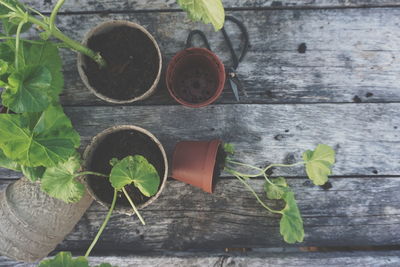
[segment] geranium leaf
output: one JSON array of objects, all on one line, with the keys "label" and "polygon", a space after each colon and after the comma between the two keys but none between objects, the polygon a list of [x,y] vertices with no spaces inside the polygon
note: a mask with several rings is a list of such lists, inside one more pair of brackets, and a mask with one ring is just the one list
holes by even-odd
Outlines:
[{"label": "geranium leaf", "polygon": [[233,144],[228,143],[224,143],[224,146],[223,147],[225,152],[230,155],[234,155],[235,153],[235,148]]},{"label": "geranium leaf", "polygon": [[147,161],[147,159],[140,155],[126,157],[116,164],[112,169],[110,176],[110,180],[113,187],[118,190],[121,190],[124,186],[132,184],[140,190],[144,195],[149,197],[154,195],[157,193],[160,183],[160,178],[158,173],[154,166]]},{"label": "geranium leaf", "polygon": [[72,258],[72,254],[69,252],[60,252],[52,259],[43,260],[39,265],[38,267],[85,267],[89,267],[89,265],[88,261],[85,257],[81,256],[74,259]]},{"label": "geranium leaf", "polygon": [[52,78],[49,70],[42,66],[27,66],[11,74],[8,79],[8,85],[2,95],[3,105],[7,107],[14,112],[18,113],[29,112],[40,112],[46,109],[50,103],[49,92]]},{"label": "geranium leaf", "polygon": [[221,0],[177,0],[177,2],[181,7],[181,8],[187,12],[190,19],[194,21],[202,21],[206,24],[211,23],[216,31],[221,29],[223,27],[225,20],[225,13],[223,5]]},{"label": "geranium leaf", "polygon": [[9,159],[0,148],[0,167],[16,171],[21,171],[21,166],[13,160]]},{"label": "geranium leaf", "polygon": [[[40,267],[90,267],[87,258],[82,256],[81,257],[73,258],[71,253],[69,252],[59,252],[55,257],[51,259],[44,260],[37,266]],[[95,267],[112,267],[112,265],[107,263],[102,263],[102,264],[94,266]]]},{"label": "geranium leaf", "polygon": [[51,167],[56,166],[59,162],[63,162],[69,159],[75,152],[75,148],[78,148],[80,144],[80,135],[74,130],[70,121],[63,111],[61,107],[50,106],[47,110],[41,113],[7,114],[0,114],[0,147],[6,156],[11,159],[22,165],[30,167],[39,167],[37,166]]},{"label": "geranium leaf", "polygon": [[21,170],[25,177],[31,181],[34,182],[36,181],[41,180],[46,169],[47,168],[41,167],[33,167],[21,166]]},{"label": "geranium leaf", "polygon": [[288,186],[284,177],[279,177],[277,178],[269,180],[273,183],[271,184],[270,182],[266,181],[264,185],[264,189],[266,193],[267,198],[270,199],[282,199],[285,193],[289,191],[289,190]]},{"label": "geranium leaf", "polygon": [[44,67],[48,69],[51,73],[52,80],[49,93],[52,100],[56,101],[58,100],[58,96],[62,91],[64,85],[64,81],[62,71],[62,60],[60,56],[58,47],[53,43],[49,41],[44,41],[39,44],[29,44],[26,49],[24,53],[26,65],[39,65]]},{"label": "geranium leaf", "polygon": [[71,203],[78,202],[83,196],[85,192],[85,188],[83,184],[76,180],[76,176],[80,168],[80,162],[78,156],[72,156],[68,161],[61,163],[54,167],[47,168],[41,180],[41,187],[44,192],[53,197],[62,200],[67,203]]},{"label": "geranium leaf", "polygon": [[305,161],[307,176],[312,180],[314,184],[319,185],[323,185],[328,181],[328,177],[331,173],[331,168],[335,161],[335,151],[330,147],[326,145],[319,144],[314,151],[308,150],[303,153],[303,160]]},{"label": "geranium leaf", "polygon": [[280,233],[284,238],[285,242],[289,243],[302,242],[304,238],[304,234],[303,221],[295,199],[293,192],[286,192],[283,196],[283,198],[286,203],[285,207],[282,211],[282,217],[280,221]]}]

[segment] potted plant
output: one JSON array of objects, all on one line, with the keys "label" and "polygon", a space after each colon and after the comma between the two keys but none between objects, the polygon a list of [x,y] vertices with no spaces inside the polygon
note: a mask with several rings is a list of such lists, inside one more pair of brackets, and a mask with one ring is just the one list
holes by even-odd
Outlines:
[{"label": "potted plant", "polygon": [[98,241],[108,222],[113,211],[130,215],[136,214],[144,226],[145,222],[138,210],[152,203],[160,194],[166,183],[168,170],[168,165],[165,152],[160,142],[150,132],[135,126],[117,126],[108,129],[97,135],[85,151],[85,162],[86,170],[79,172],[80,164],[75,156],[63,165],[46,170],[42,181],[44,190],[55,197],[61,197],[58,190],[53,184],[59,181],[58,173],[63,173],[66,179],[73,180],[77,177],[85,176],[89,191],[100,204],[109,207],[108,213],[96,236],[83,257],[73,260],[70,253],[62,252],[58,254],[52,259],[43,261],[39,266],[55,266],[63,261],[72,263],[82,261],[87,266],[87,259]]},{"label": "potted plant", "polygon": [[162,57],[158,44],[152,35],[143,27],[135,23],[127,21],[109,21],[99,25],[87,33],[83,41],[84,45],[100,53],[107,63],[107,67],[101,67],[89,57],[81,53],[78,56],[78,70],[81,78],[87,88],[100,98],[111,103],[121,104],[135,102],[149,97],[157,88],[158,83],[160,79],[162,67]]},{"label": "potted plant", "polygon": [[[110,128],[95,136],[84,152],[84,169],[90,172],[102,173],[108,175],[112,172],[113,166],[107,163],[116,158],[121,159],[131,155],[141,155],[156,169],[157,173],[161,180],[155,191],[151,196],[144,195],[133,185],[128,186],[123,195],[118,195],[115,211],[121,213],[129,215],[133,215],[137,211],[132,210],[130,200],[124,196],[128,193],[139,209],[143,208],[152,203],[161,193],[166,183],[168,175],[168,163],[166,154],[162,145],[153,134],[142,128],[130,125],[124,125]],[[112,195],[114,184],[110,181],[89,173],[85,178],[85,182],[89,192],[95,200],[105,207],[110,207],[112,200]]]},{"label": "potted plant", "polygon": [[[196,141],[178,143],[175,149],[172,165],[172,177],[176,179],[198,187],[211,194],[217,177],[222,170],[237,178],[254,196],[261,206],[270,212],[277,214],[281,216],[280,225],[280,232],[287,243],[303,242],[304,236],[303,221],[292,190],[284,177],[272,178],[268,174],[271,169],[277,167],[290,167],[304,165],[308,178],[316,185],[323,185],[328,181],[328,177],[331,173],[331,168],[335,161],[335,152],[331,147],[321,144],[317,146],[315,150],[308,150],[302,154],[302,161],[291,164],[270,164],[263,168],[233,160],[234,150],[233,145],[229,144],[222,145],[222,141],[218,140],[213,140],[209,142],[194,142]],[[263,177],[265,180],[264,188],[265,196],[261,197],[257,194],[247,181],[252,178]],[[285,204],[284,208],[280,210],[275,210],[271,208],[263,198],[271,200],[282,200]],[[242,171],[243,168],[253,171],[249,173]]]}]

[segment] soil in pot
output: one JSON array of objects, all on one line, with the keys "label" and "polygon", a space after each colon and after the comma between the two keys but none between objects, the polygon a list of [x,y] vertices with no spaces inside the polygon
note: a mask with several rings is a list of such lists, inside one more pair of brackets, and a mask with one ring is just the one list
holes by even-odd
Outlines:
[{"label": "soil in pot", "polygon": [[143,95],[152,85],[157,76],[159,68],[159,58],[158,51],[149,37],[144,33],[138,29],[126,26],[119,26],[108,32],[93,36],[88,41],[88,47],[95,51],[100,52],[102,56],[107,62],[107,68],[100,68],[94,61],[85,56],[86,65],[85,70],[90,85],[103,95],[113,99],[122,100],[131,99]]},{"label": "soil in pot", "polygon": [[[148,136],[142,133],[132,130],[122,130],[120,131],[114,132],[106,136],[93,152],[91,161],[88,170],[106,174],[110,174],[112,167],[109,162],[113,158],[122,159],[130,155],[142,155],[155,167],[161,180],[164,175],[165,169],[163,155],[156,143]],[[88,176],[88,182],[94,192],[101,201],[111,204],[114,190],[107,178],[94,176]],[[137,188],[131,185],[125,187],[126,190],[135,204],[139,205],[144,203],[150,199],[150,198],[143,195]],[[120,206],[131,207],[126,197],[122,194],[119,194],[116,206]]]},{"label": "soil in pot", "polygon": [[184,68],[180,71],[181,75],[177,76],[175,82],[173,86],[175,94],[181,99],[187,102],[196,104],[205,102],[213,96],[218,85],[218,78],[216,73],[212,71],[206,62],[198,61],[198,64],[194,64]]}]

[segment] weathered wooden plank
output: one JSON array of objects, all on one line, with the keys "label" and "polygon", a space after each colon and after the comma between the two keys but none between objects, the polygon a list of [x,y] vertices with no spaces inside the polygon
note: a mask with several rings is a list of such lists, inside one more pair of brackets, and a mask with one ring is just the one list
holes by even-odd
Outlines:
[{"label": "weathered wooden plank", "polygon": [[[371,178],[353,177],[351,178],[331,178],[332,188],[327,190],[314,186],[304,178],[295,178],[287,180],[295,192],[299,207],[303,217],[306,236],[303,243],[294,245],[284,243],[279,233],[279,217],[265,211],[248,191],[236,179],[221,179],[217,182],[214,194],[205,193],[198,189],[174,180],[169,180],[164,192],[156,202],[140,212],[148,225],[142,226],[137,218],[114,214],[94,251],[95,254],[125,253],[159,251],[193,251],[216,250],[223,251],[226,247],[239,248],[289,247],[302,246],[318,246],[322,247],[335,246],[381,246],[398,245],[400,241],[399,229],[400,217],[400,177],[389,178],[381,177]],[[85,251],[90,244],[107,213],[105,208],[97,204],[93,204],[70,235],[58,246],[57,250]],[[249,181],[263,199],[263,179]],[[281,203],[271,202],[272,208],[277,208]]]},{"label": "weathered wooden plank", "polygon": [[[292,8],[313,8],[318,7],[322,8],[349,7],[367,7],[398,6],[399,2],[395,0],[327,0],[282,0],[278,1],[274,0],[224,0],[223,3],[226,8],[267,8],[271,9]],[[89,0],[71,0],[65,2],[62,12],[102,11],[122,11],[159,10],[177,10],[179,7],[174,0],[141,0],[137,1],[131,0],[120,1],[108,0],[93,1]],[[44,12],[50,12],[53,7],[54,7],[55,1],[44,1],[26,0],[24,2]]]},{"label": "weathered wooden plank", "polygon": [[[257,253],[253,252],[235,255],[224,253],[185,253],[155,254],[119,257],[113,256],[101,257],[95,256],[90,258],[90,263],[94,265],[106,262],[116,266],[123,267],[139,266],[146,267],[162,266],[165,267],[185,267],[204,266],[235,267],[248,266],[257,267],[280,266],[284,267],[291,266],[308,266],[312,267],[327,266],[392,266],[394,267],[400,265],[400,255],[399,251],[372,251],[368,252],[359,251],[355,252],[307,253]],[[34,267],[34,264],[17,263],[0,256],[0,265],[6,267]]]},{"label": "weathered wooden plank", "polygon": [[[359,101],[370,102],[400,102],[400,91],[398,85],[400,70],[398,27],[400,23],[400,9],[383,9],[294,10],[240,11],[229,13],[245,21],[249,30],[252,46],[248,55],[239,68],[239,74],[249,97],[242,96],[241,103],[292,103],[347,102]],[[97,14],[60,16],[60,28],[76,39],[80,39],[89,29],[102,22],[111,19],[124,19],[137,22],[145,26],[159,41],[166,64],[173,54],[184,47],[185,40],[190,29],[197,28],[204,30],[209,38],[216,53],[229,65],[229,53],[221,33],[214,33],[211,27],[193,23],[182,23],[186,20],[183,13],[159,12],[156,16],[152,13],[96,15]],[[67,105],[96,105],[104,103],[85,88],[80,79],[76,67],[76,55],[71,52],[64,52],[66,88],[62,98],[63,103]],[[159,91],[148,100],[138,104],[176,104],[169,95],[164,85],[160,85]],[[236,103],[234,95],[227,87],[218,103]],[[307,48],[305,53],[299,53],[299,48],[303,43]]]},{"label": "weathered wooden plank", "polygon": [[[400,143],[399,139],[400,129],[400,104],[393,103],[389,104],[341,104],[287,105],[219,105],[198,109],[190,109],[180,106],[70,107],[66,107],[66,111],[76,128],[81,134],[84,147],[94,135],[111,126],[125,124],[134,124],[147,129],[154,133],[164,145],[170,155],[176,143],[182,140],[202,140],[219,138],[236,145],[238,159],[261,166],[269,162],[288,162],[294,160],[301,160],[301,153],[308,149],[312,149],[319,143],[325,143],[334,147],[337,153],[337,161],[333,170],[334,175],[400,175]],[[288,170],[277,170],[275,174],[281,174],[294,176],[305,175],[301,167]],[[4,171],[0,171],[0,177],[9,177]]]}]

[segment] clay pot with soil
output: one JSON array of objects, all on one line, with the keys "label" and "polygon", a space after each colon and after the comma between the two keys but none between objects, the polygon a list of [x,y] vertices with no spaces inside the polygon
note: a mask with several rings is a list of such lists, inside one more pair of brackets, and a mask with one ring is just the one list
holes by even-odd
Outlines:
[{"label": "clay pot with soil", "polygon": [[[127,126],[116,126],[108,129],[95,136],[87,148],[84,153],[84,168],[88,171],[109,175],[112,169],[110,162],[113,158],[122,159],[128,156],[140,155],[147,159],[148,162],[154,166],[160,178],[160,182],[157,193],[150,197],[144,195],[132,184],[125,186],[125,190],[129,195],[135,206],[139,209],[146,207],[159,197],[166,183],[168,171],[168,164],[166,154],[162,145],[155,136],[146,130],[139,127],[125,125]],[[108,178],[100,177],[93,175],[87,175],[85,180],[89,192],[95,200],[105,207],[110,208],[113,198],[114,189]],[[123,194],[119,193],[117,197],[116,203],[114,211],[124,214],[131,215],[135,214],[128,200]]]},{"label": "clay pot with soil", "polygon": [[40,189],[40,183],[33,183],[25,178],[21,178],[0,192],[0,254],[20,261],[31,262],[37,261],[47,256],[73,229],[90,205],[93,199],[86,193],[84,197],[77,203],[69,204],[51,197]]},{"label": "clay pot with soil", "polygon": [[101,67],[90,58],[82,54],[78,54],[78,69],[80,76],[86,87],[98,97],[108,102],[119,104],[130,103],[148,98],[156,89],[160,78],[162,66],[162,59],[159,47],[153,36],[144,28],[138,24],[127,21],[108,21],[96,27],[86,34],[83,43],[93,50],[100,53],[107,63],[107,67]]},{"label": "clay pot with soil", "polygon": [[166,75],[166,84],[170,94],[176,101],[185,106],[195,108],[204,107],[216,101],[223,91],[226,78],[225,67],[219,58],[209,50],[204,48],[188,48],[175,55],[169,64]]},{"label": "clay pot with soil", "polygon": [[173,154],[172,169],[171,177],[178,180],[192,185],[202,189],[204,192],[212,193],[217,178],[224,167],[226,155],[222,145],[222,141],[218,140],[213,140],[211,141],[186,141],[178,143]]}]

